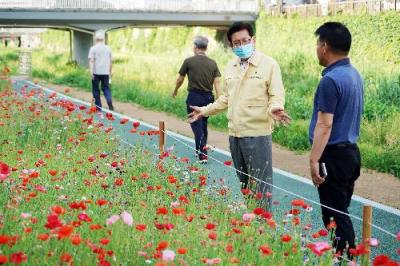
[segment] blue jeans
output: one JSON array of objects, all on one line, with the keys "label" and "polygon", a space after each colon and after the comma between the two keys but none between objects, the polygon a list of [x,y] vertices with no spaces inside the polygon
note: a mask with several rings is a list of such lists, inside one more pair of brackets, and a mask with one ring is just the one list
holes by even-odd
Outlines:
[{"label": "blue jeans", "polygon": [[[200,160],[207,158],[207,151],[206,147],[207,143],[208,133],[207,125],[208,117],[203,117],[198,120],[190,124],[195,138],[196,153],[198,154]],[[198,106],[200,107],[208,105],[210,103],[214,102],[214,97],[212,92],[205,92],[201,91],[189,90],[186,102],[187,106],[187,110],[188,114],[192,112],[189,106]]]},{"label": "blue jeans", "polygon": [[94,74],[94,79],[92,79],[92,90],[93,96],[95,100],[95,105],[97,106],[97,110],[100,111],[102,106],[101,101],[100,95],[99,84],[101,81],[101,88],[106,99],[108,106],[110,110],[114,110],[112,103],[111,90],[110,92],[109,83],[109,75],[98,75]]}]

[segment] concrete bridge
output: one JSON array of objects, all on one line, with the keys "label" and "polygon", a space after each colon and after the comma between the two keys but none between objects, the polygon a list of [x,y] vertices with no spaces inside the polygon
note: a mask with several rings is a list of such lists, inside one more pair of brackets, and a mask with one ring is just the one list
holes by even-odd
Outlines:
[{"label": "concrete bridge", "polygon": [[154,27],[165,25],[203,26],[214,27],[220,30],[225,30],[233,21],[243,21],[254,22],[258,15],[258,0],[34,0],[0,0],[0,27],[42,27],[67,29],[71,30],[74,58],[78,63],[86,65],[88,51],[93,42],[93,33],[97,30],[102,29],[107,31],[113,29],[129,26],[140,27]]}]

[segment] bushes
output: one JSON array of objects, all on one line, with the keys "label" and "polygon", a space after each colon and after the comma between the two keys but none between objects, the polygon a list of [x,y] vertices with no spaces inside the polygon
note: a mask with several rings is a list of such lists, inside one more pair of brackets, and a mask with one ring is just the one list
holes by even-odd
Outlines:
[{"label": "bushes", "polygon": [[[347,25],[352,33],[353,43],[350,56],[354,65],[360,70],[365,82],[365,96],[364,115],[360,143],[364,166],[400,176],[399,145],[391,139],[400,139],[399,122],[397,118],[400,114],[400,90],[399,79],[400,73],[398,65],[400,61],[400,38],[396,31],[400,26],[400,17],[395,13],[388,13],[377,16],[343,16],[305,19],[296,17],[286,18],[268,17],[263,14],[257,22],[257,43],[260,50],[265,51],[277,59],[281,66],[283,74],[285,86],[287,90],[286,107],[290,115],[295,119],[310,119],[311,115],[313,95],[319,80],[322,67],[318,66],[315,54],[315,38],[314,31],[326,21],[340,21]],[[296,122],[287,128],[277,130],[274,136],[274,140],[292,149],[303,149],[307,139],[307,134],[298,134],[298,132],[306,132],[309,123],[300,124]]]}]

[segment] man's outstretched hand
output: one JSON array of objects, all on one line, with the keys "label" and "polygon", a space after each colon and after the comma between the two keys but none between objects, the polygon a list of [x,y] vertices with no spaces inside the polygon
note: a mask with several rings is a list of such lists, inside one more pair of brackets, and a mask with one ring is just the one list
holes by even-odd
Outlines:
[{"label": "man's outstretched hand", "polygon": [[190,123],[192,123],[196,121],[202,117],[201,111],[200,107],[196,106],[189,106],[193,111],[189,114],[188,115],[188,120],[186,120]]},{"label": "man's outstretched hand", "polygon": [[287,125],[291,123],[291,119],[289,115],[283,110],[285,109],[279,108],[275,108],[271,110],[271,113],[274,120],[281,123],[285,125]]}]

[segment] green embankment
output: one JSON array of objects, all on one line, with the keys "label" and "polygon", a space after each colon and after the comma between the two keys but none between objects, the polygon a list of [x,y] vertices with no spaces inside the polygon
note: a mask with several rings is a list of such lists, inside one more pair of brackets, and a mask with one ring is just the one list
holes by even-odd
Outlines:
[{"label": "green embankment", "polygon": [[[327,20],[344,22],[350,29],[353,35],[353,44],[350,56],[354,65],[360,70],[365,82],[365,108],[360,143],[364,166],[370,168],[400,176],[400,36],[397,29],[400,28],[400,16],[394,12],[375,16],[343,16],[305,19],[300,17],[280,18],[261,15],[257,22],[257,49],[273,57],[280,63],[287,93],[286,107],[293,120],[292,126],[278,127],[273,134],[274,141],[293,150],[302,151],[310,148],[307,136],[309,122],[312,110],[312,101],[322,68],[318,65],[315,54],[316,39],[313,33],[317,27]],[[185,88],[181,88],[178,99],[173,100],[170,95],[174,87],[177,72],[184,58],[192,54],[192,38],[198,34],[205,34],[212,38],[217,34],[213,30],[202,28],[185,28],[163,28],[149,30],[127,29],[112,31],[109,40],[114,52],[113,97],[119,100],[133,102],[155,110],[164,111],[174,114],[182,118],[186,116],[185,99],[186,95]],[[67,64],[69,57],[68,36],[66,32],[49,31],[44,33],[41,48],[35,51],[33,57],[33,76],[56,83],[79,87],[90,91],[90,80],[87,70]],[[232,53],[220,43],[212,41],[209,50],[209,56],[215,59],[222,70],[227,61],[232,57]],[[225,115],[221,114],[210,119],[210,124],[215,128],[226,129],[227,121]]]}]

